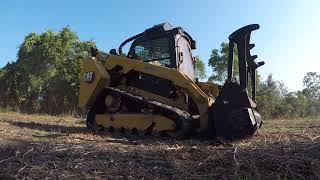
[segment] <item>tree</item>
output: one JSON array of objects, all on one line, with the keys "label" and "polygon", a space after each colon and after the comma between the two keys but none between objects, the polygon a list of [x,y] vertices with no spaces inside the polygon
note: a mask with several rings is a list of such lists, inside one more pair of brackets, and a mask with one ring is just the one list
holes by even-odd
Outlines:
[{"label": "tree", "polygon": [[306,116],[307,108],[307,100],[305,96],[301,91],[296,91],[298,92],[292,92],[287,94],[284,99],[284,113],[287,118],[290,117],[298,118],[299,117],[304,117]]},{"label": "tree", "polygon": [[274,80],[272,75],[270,74],[265,81],[261,83],[258,90],[259,92],[257,98],[259,112],[261,113],[263,117],[269,119],[269,118],[273,119],[281,117],[284,117],[286,113],[285,112],[286,109],[284,99],[288,91],[284,84],[282,82]]},{"label": "tree", "polygon": [[308,100],[308,115],[315,116],[320,115],[320,74],[318,74],[315,72],[308,72],[303,81],[304,86],[303,93],[306,97]]},{"label": "tree", "polygon": [[19,48],[18,54],[18,58],[16,62],[7,64],[2,70],[0,76],[0,83],[4,84],[3,91],[6,97],[5,100],[0,99],[2,106],[8,106],[12,107],[17,106],[15,108],[24,112],[40,112],[54,114],[65,113],[76,109],[78,102],[79,86],[80,60],[90,55],[90,49],[94,44],[94,42],[87,41],[81,41],[75,32],[68,27],[64,27],[61,31],[55,32],[48,30],[41,34],[33,33],[28,34]]},{"label": "tree", "polygon": [[306,76],[305,76],[303,81],[304,87],[304,92],[309,98],[314,99],[320,99],[320,74],[318,74],[315,72],[308,72]]},{"label": "tree", "polygon": [[196,78],[202,79],[206,78],[206,71],[204,62],[201,60],[199,56],[195,56],[195,66]]},{"label": "tree", "polygon": [[[229,51],[229,44],[224,42],[220,44],[220,50],[216,49],[212,50],[212,53],[208,62],[208,66],[212,67],[212,74],[209,78],[208,81],[210,81],[214,82],[218,84],[223,84],[227,78],[228,55]],[[233,67],[233,79],[237,80],[238,82],[239,78],[239,71],[238,56],[238,52],[235,44],[234,52],[233,50],[234,55],[233,58],[234,58]],[[261,78],[257,70],[256,75],[256,82],[257,94],[259,95],[261,90],[260,85],[261,87]],[[251,79],[249,77],[248,82],[248,91],[250,95],[252,91],[251,83]]]},{"label": "tree", "polygon": [[[209,78],[209,81],[212,81],[216,83],[223,84],[224,82],[227,78],[227,69],[228,57],[229,47],[228,43],[222,42],[224,43],[221,43],[220,49],[213,49],[209,59],[208,64],[212,69],[212,74]],[[234,78],[238,77],[239,73],[238,63],[237,48],[234,48],[234,69]]]}]

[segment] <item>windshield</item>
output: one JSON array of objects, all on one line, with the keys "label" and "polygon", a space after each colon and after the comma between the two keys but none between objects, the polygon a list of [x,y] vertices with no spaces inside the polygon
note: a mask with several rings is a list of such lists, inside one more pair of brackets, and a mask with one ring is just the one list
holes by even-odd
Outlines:
[{"label": "windshield", "polygon": [[134,58],[143,60],[145,62],[150,62],[148,63],[164,66],[170,66],[171,63],[170,58],[169,48],[168,39],[166,38],[159,38],[157,39],[156,39],[140,42],[137,43],[134,48]]}]

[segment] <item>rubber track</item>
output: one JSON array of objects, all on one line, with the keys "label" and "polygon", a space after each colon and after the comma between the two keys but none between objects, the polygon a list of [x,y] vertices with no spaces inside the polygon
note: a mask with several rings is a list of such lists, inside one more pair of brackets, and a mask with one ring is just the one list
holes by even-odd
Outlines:
[{"label": "rubber track", "polygon": [[121,98],[126,98],[127,100],[134,101],[138,104],[141,104],[149,108],[154,110],[159,114],[173,120],[176,124],[177,130],[176,128],[175,132],[170,132],[169,135],[173,137],[183,137],[188,135],[192,130],[193,129],[192,124],[192,116],[187,112],[177,108],[155,101],[149,99],[144,97],[134,95],[116,88],[111,87],[107,87],[108,94],[116,94],[121,96]]}]

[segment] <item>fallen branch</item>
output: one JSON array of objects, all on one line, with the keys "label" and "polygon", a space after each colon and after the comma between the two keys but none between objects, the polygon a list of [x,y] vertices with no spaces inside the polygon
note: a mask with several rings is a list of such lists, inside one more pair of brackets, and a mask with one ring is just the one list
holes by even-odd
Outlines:
[{"label": "fallen branch", "polygon": [[237,166],[239,166],[239,164],[236,158],[236,155],[238,146],[236,146],[234,151],[233,154],[233,158]]}]

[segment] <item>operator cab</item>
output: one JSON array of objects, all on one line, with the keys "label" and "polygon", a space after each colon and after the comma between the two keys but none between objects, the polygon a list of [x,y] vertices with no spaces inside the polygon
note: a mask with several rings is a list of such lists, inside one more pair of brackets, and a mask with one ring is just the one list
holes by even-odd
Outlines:
[{"label": "operator cab", "polygon": [[196,48],[196,43],[188,33],[184,31],[181,27],[174,28],[168,23],[161,23],[163,24],[156,25],[150,28],[139,34],[128,39],[121,44],[119,48],[119,53],[122,54],[122,47],[129,42],[133,41],[130,48],[127,56],[135,60],[141,60],[148,63],[155,65],[162,66],[179,70],[182,73],[188,76],[190,79],[195,80],[195,71],[194,62],[191,51]]}]

